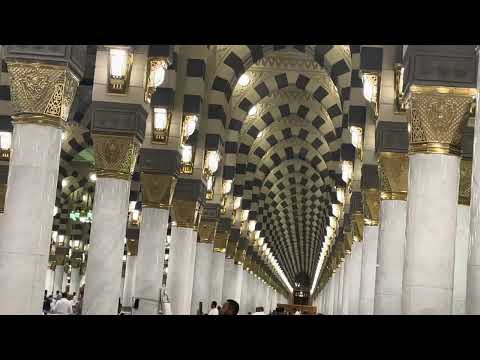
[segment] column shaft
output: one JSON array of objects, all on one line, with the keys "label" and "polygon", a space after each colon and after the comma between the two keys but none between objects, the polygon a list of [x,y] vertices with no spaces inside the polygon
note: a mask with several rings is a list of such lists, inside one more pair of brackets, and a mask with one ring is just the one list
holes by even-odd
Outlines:
[{"label": "column shaft", "polygon": [[224,252],[220,252],[214,251],[213,254],[210,281],[210,301],[215,301],[219,304],[222,300],[223,283],[224,275],[225,261],[226,261]]},{"label": "column shaft", "polygon": [[354,315],[359,315],[360,298],[360,294],[361,272],[362,266],[363,248],[361,243],[357,242],[353,242],[352,247],[351,260],[350,266],[351,268],[349,290],[350,295],[349,310],[349,314]]},{"label": "column shaft", "polygon": [[53,294],[55,297],[56,291],[62,292],[63,281],[64,275],[64,266],[62,265],[58,265],[55,267],[54,280]]},{"label": "column shaft", "polygon": [[196,247],[195,267],[191,307],[191,314],[196,314],[199,307],[199,303],[202,302],[202,313],[208,313],[210,306],[210,277],[212,264],[213,250],[213,243],[207,243],[197,242]]},{"label": "column shaft", "polygon": [[411,155],[409,161],[408,207],[407,214],[405,263],[403,281],[402,314],[451,314],[455,249],[457,201],[460,159],[455,156],[439,154],[426,154],[416,153]]},{"label": "column shaft", "polygon": [[192,237],[193,228],[187,228],[172,226],[167,281],[167,293],[170,300],[173,315],[189,315],[191,306],[191,296],[192,290],[190,278],[194,265],[192,262],[192,253],[196,245]]},{"label": "column shaft", "polygon": [[[0,314],[41,314],[46,274],[45,270],[48,266],[49,248],[57,183],[62,130],[58,128],[33,124],[14,124],[8,180],[5,202],[5,209],[0,230],[0,304]],[[29,225],[20,226],[18,222]]]},{"label": "column shaft", "polygon": [[248,297],[249,273],[245,270],[242,269],[243,274],[242,275],[242,284],[240,301],[239,306],[240,304],[240,309],[239,313],[242,315],[246,315],[248,312]]},{"label": "column shaft", "polygon": [[402,282],[405,258],[405,244],[406,240],[405,236],[407,208],[407,202],[402,200],[382,200],[380,206],[380,219],[377,258],[378,266],[376,273],[375,296],[375,306],[374,313],[381,315],[400,315],[402,302]]},{"label": "column shaft", "polygon": [[350,297],[350,291],[351,283],[350,285],[352,267],[351,269],[351,254],[345,257],[344,267],[343,282],[342,305],[341,314],[344,315],[348,315],[349,313]]},{"label": "column shaft", "polygon": [[467,272],[468,253],[469,243],[470,208],[468,205],[457,205],[457,223],[455,247],[454,279],[453,290],[452,315],[465,315],[466,311]]},{"label": "column shaft", "polygon": [[137,256],[128,255],[126,261],[125,280],[122,297],[122,303],[123,307],[132,307],[133,303],[132,304],[132,299],[134,295],[135,284],[136,276],[136,272]]},{"label": "column shaft", "polygon": [[364,231],[362,245],[363,246],[362,253],[362,267],[360,285],[360,296],[359,315],[372,315],[374,311],[375,281],[376,274],[377,256],[378,232],[378,226],[364,226]]},{"label": "column shaft", "polygon": [[130,186],[130,182],[126,180],[101,177],[97,179],[95,190],[95,201],[93,207],[93,220],[91,228],[90,242],[85,282],[85,293],[82,314],[111,315],[117,314],[120,294],[119,284],[121,283],[122,263],[126,230],[126,224]]},{"label": "column shaft", "polygon": [[160,291],[162,284],[164,257],[169,215],[170,210],[150,207],[144,207],[142,210],[142,221],[140,229],[135,275],[135,285],[134,296],[139,299],[139,307],[135,312],[136,314],[151,315],[157,314],[159,307]]}]

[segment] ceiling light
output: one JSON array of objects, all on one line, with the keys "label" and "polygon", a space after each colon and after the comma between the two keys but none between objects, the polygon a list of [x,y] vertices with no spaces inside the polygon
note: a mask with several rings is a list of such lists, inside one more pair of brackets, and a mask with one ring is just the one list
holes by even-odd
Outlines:
[{"label": "ceiling light", "polygon": [[250,80],[250,77],[245,73],[246,74],[242,74],[239,79],[238,82],[241,86],[245,86],[249,84]]},{"label": "ceiling light", "polygon": [[254,116],[257,112],[257,108],[255,105],[248,111],[248,115],[250,116]]}]

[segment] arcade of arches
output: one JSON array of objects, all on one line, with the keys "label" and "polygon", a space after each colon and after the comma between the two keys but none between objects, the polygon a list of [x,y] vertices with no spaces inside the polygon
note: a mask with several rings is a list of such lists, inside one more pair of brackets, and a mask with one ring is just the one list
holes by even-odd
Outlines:
[{"label": "arcade of arches", "polygon": [[310,305],[323,314],[480,314],[480,151],[476,101],[478,52],[475,45],[9,45],[0,49],[0,314],[41,314],[43,293],[67,292],[81,298],[83,314],[118,314],[119,308],[134,314],[196,314],[208,312],[211,301],[236,300],[243,315],[262,307],[267,314],[282,304]]}]

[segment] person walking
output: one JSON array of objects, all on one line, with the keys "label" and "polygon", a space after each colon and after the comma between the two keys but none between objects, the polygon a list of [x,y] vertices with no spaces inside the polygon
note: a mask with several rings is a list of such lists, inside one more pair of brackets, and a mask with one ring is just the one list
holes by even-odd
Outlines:
[{"label": "person walking", "polygon": [[67,293],[63,291],[61,299],[56,302],[53,309],[53,313],[57,314],[68,315],[72,314],[73,312],[71,301],[67,299]]}]

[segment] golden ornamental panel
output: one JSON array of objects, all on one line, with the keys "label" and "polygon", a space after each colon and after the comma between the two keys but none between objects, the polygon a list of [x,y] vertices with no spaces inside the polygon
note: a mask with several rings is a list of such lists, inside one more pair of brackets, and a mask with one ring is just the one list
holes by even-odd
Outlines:
[{"label": "golden ornamental panel", "polygon": [[230,234],[229,231],[217,231],[215,236],[214,243],[214,251],[221,252],[225,252]]},{"label": "golden ornamental panel", "polygon": [[380,200],[380,195],[378,189],[366,189],[362,191],[363,204],[364,220],[364,225],[371,226],[375,226],[379,224]]},{"label": "golden ornamental panel", "polygon": [[96,177],[115,178],[125,180],[130,180],[134,170],[140,147],[138,140],[132,136],[124,136],[100,134],[92,134],[92,135],[95,158]]},{"label": "golden ornamental panel", "polygon": [[66,67],[47,64],[19,62],[7,62],[8,70],[10,76],[11,90],[11,98],[14,109],[14,115],[11,117],[18,123],[32,123],[63,128],[68,118],[71,106],[73,102],[77,88],[79,84],[79,79]]},{"label": "golden ornamental panel", "polygon": [[138,248],[139,240],[137,239],[128,239],[127,242],[127,251],[129,256],[137,256],[138,254]]},{"label": "golden ornamental panel", "polygon": [[55,254],[56,264],[59,265],[65,265],[66,261],[66,257],[68,253],[68,247],[63,247],[57,246],[55,249]]},{"label": "golden ornamental panel", "polygon": [[199,242],[204,243],[212,243],[214,242],[218,221],[214,220],[210,220],[202,219],[200,222],[198,229],[198,235]]},{"label": "golden ornamental panel", "polygon": [[460,163],[460,174],[459,189],[458,202],[459,204],[468,206],[470,205],[471,191],[472,167],[472,160],[466,159],[462,159]]},{"label": "golden ornamental panel", "polygon": [[408,182],[408,175],[409,167],[407,154],[397,153],[383,152],[379,154],[378,165],[378,169],[380,184],[380,196],[382,200],[406,200],[407,196]]},{"label": "golden ornamental panel", "polygon": [[179,200],[175,199],[172,203],[172,215],[177,227],[189,228],[194,229],[195,225],[198,224],[200,213],[199,202],[192,200]]},{"label": "golden ornamental panel", "polygon": [[467,121],[467,117],[474,102],[475,89],[449,88],[443,87],[411,86],[407,104],[408,109],[407,116],[409,123],[409,153],[425,153],[459,155],[461,154],[461,145],[463,129]]},{"label": "golden ornamental panel", "polygon": [[163,209],[169,209],[171,205],[177,180],[174,176],[166,175],[154,174],[142,172],[141,178],[142,186],[142,206],[147,207]]}]

